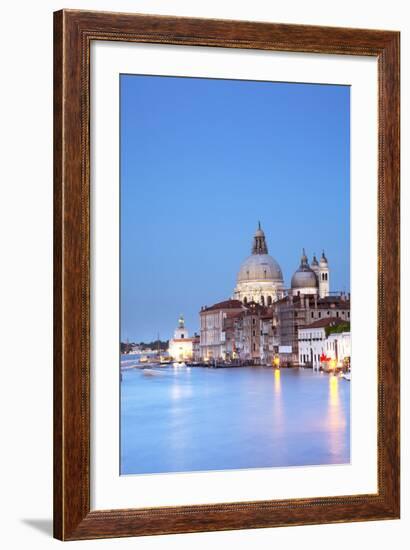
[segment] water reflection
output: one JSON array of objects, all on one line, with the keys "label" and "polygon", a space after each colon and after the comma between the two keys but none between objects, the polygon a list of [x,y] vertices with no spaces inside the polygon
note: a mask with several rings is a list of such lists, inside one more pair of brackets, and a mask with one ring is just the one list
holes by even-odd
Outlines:
[{"label": "water reflection", "polygon": [[343,447],[346,422],[345,416],[342,404],[341,405],[339,383],[344,382],[335,375],[329,375],[329,391],[328,422],[329,436],[330,452],[336,457],[340,455]]},{"label": "water reflection", "polygon": [[279,398],[281,391],[281,371],[278,369],[274,369],[274,387],[275,393]]},{"label": "water reflection", "polygon": [[121,395],[121,472],[125,474],[208,470],[347,463],[350,458],[350,383],[336,377],[314,373],[310,370],[260,368],[218,369],[161,367],[159,376],[144,376],[140,369],[124,370],[122,374]]}]

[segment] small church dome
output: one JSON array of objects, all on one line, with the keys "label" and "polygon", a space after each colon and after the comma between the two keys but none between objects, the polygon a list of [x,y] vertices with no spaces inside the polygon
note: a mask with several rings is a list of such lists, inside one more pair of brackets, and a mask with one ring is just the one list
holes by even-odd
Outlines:
[{"label": "small church dome", "polygon": [[306,270],[302,270],[298,269],[292,277],[291,284],[292,289],[311,288],[317,288],[318,284],[316,274],[309,268]]},{"label": "small church dome", "polygon": [[315,273],[308,264],[308,260],[304,250],[303,252],[300,265],[298,269],[292,277],[291,281],[291,285],[292,289],[297,289],[312,288],[314,289],[318,287],[318,282],[317,277]]}]

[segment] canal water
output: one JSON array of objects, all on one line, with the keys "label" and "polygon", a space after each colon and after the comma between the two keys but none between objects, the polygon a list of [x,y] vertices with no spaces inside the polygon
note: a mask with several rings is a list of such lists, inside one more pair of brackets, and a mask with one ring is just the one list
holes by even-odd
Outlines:
[{"label": "canal water", "polygon": [[121,393],[121,474],[158,473],[334,464],[348,463],[350,459],[350,382],[338,377],[313,372],[309,369],[275,369],[262,367],[215,369],[196,367],[157,366],[146,372],[140,368],[122,370]]}]

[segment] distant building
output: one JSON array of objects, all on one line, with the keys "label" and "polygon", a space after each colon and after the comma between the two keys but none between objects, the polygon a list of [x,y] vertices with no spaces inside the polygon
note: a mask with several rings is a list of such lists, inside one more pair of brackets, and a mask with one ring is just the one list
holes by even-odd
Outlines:
[{"label": "distant building", "polygon": [[200,351],[202,360],[206,361],[214,359],[226,359],[226,334],[224,330],[224,320],[228,314],[239,313],[244,309],[243,303],[238,300],[227,300],[209,307],[205,306],[200,310]]},{"label": "distant building", "polygon": [[[298,329],[298,343],[299,365],[304,366],[310,366],[315,370],[319,370],[321,363],[321,358],[325,356],[331,359],[337,359],[338,355],[341,351],[337,344],[338,338],[342,334],[332,334],[326,337],[326,329],[346,324],[346,321],[336,317],[328,317],[315,321],[315,322]],[[347,356],[345,352],[350,356],[350,331],[349,334],[349,349],[343,349],[343,357]]]},{"label": "distant building", "polygon": [[193,349],[194,339],[189,337],[189,334],[185,326],[184,317],[181,315],[178,321],[178,326],[174,332],[174,337],[169,342],[169,347],[168,352],[170,356],[176,361],[180,362],[188,360],[192,360],[193,356]]}]

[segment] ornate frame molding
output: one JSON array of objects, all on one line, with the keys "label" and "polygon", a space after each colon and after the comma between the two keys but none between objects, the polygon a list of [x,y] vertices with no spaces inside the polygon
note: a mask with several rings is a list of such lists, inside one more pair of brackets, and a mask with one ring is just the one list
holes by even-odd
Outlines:
[{"label": "ornate frame molding", "polygon": [[[212,20],[116,13],[64,10],[54,13],[54,536],[66,540],[311,524],[399,518],[400,504],[399,405],[400,297],[399,115],[399,50],[400,36],[398,32],[217,20]],[[121,510],[90,511],[89,481],[90,465],[90,299],[89,279],[90,257],[90,189],[89,104],[90,46],[92,40],[103,40],[255,49],[348,55],[375,56],[378,62],[379,110],[378,225],[378,485],[378,494],[322,498]]]}]

